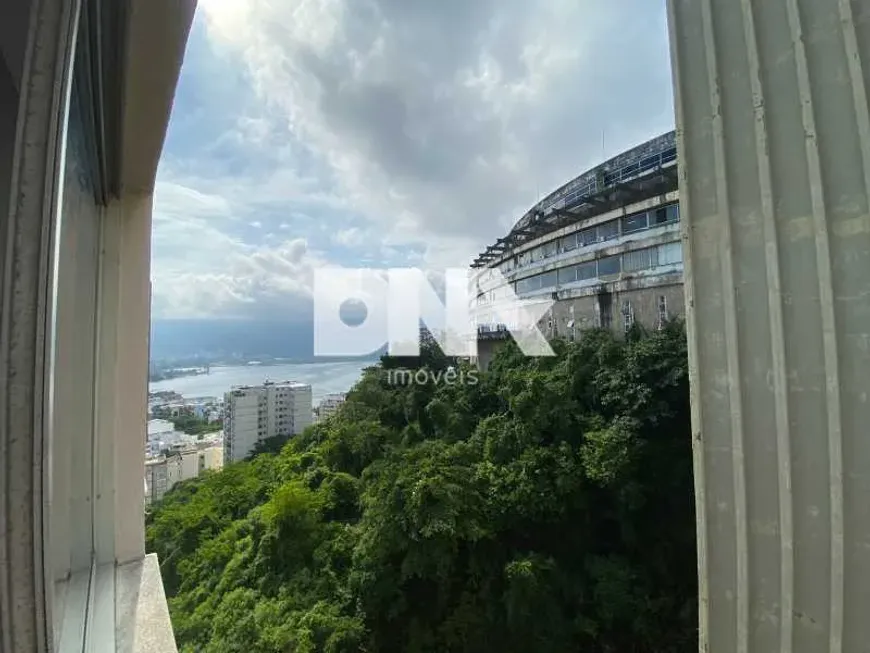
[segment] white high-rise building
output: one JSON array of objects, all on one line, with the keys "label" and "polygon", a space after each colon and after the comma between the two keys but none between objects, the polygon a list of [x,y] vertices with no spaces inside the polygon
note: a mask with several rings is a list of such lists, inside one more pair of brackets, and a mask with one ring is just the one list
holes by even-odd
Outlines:
[{"label": "white high-rise building", "polygon": [[318,420],[321,421],[336,413],[339,408],[346,400],[346,395],[341,393],[330,394],[323,397],[318,406]]},{"label": "white high-rise building", "polygon": [[224,442],[224,459],[226,464],[242,460],[250,454],[258,442],[280,435],[292,436],[300,433],[312,423],[312,394],[311,385],[289,382],[268,382],[260,386],[245,386],[235,387],[225,395]]}]

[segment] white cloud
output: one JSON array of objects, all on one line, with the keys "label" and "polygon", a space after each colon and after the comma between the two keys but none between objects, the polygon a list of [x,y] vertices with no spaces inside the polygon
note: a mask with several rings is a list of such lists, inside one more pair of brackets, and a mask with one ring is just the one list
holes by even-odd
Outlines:
[{"label": "white cloud", "polygon": [[364,240],[364,235],[362,231],[355,227],[351,227],[351,228],[339,230],[333,236],[333,242],[344,247],[353,247],[361,245]]},{"label": "white cloud", "polygon": [[152,281],[155,318],[213,316],[253,317],[282,312],[289,314],[310,302],[313,269],[327,263],[318,253],[309,251],[305,238],[284,239],[274,244],[251,244],[229,235],[208,215],[196,215],[195,208],[221,205],[220,198],[205,195],[175,186],[167,188],[160,184],[157,194],[162,200],[154,215],[155,224],[152,247]]},{"label": "white cloud", "polygon": [[389,0],[289,0],[281,4],[250,0],[243,11],[222,1],[204,0],[201,5],[214,43],[232,50],[245,62],[259,97],[271,114],[333,172],[340,194],[398,241],[430,243],[434,259],[454,250],[454,264],[500,233],[539,197],[601,158],[601,129],[610,131],[613,152],[669,128],[672,121],[664,9],[645,0],[602,3],[597,0],[553,0],[545,4],[513,0],[450,0],[436,3]]},{"label": "white cloud", "polygon": [[[193,116],[170,135],[158,190],[155,235],[155,312],[159,314],[234,314],[273,311],[283,295],[305,298],[312,268],[324,265],[388,265],[402,260],[435,268],[466,265],[480,249],[505,232],[535,200],[602,159],[670,128],[673,120],[665,18],[662,4],[639,0],[551,0],[543,4],[519,0],[284,0],[201,0],[194,33],[204,35],[190,47],[175,112]],[[602,153],[601,132],[606,132],[607,151]]]}]

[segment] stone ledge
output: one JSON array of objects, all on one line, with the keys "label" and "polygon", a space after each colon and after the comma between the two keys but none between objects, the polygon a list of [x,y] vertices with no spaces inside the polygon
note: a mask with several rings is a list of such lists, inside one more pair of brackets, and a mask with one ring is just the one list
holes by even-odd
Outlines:
[{"label": "stone ledge", "polygon": [[156,554],[148,554],[142,560],[118,566],[116,570],[116,652],[121,653],[178,653],[175,641]]}]

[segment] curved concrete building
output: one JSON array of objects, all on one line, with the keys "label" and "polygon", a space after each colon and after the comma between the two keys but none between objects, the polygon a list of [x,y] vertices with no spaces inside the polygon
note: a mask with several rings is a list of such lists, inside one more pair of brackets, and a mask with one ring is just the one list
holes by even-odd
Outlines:
[{"label": "curved concrete building", "polygon": [[[478,362],[486,368],[492,354],[492,344],[506,337],[506,325],[500,323],[496,311],[486,312],[512,291],[522,298],[550,298],[557,301],[541,325],[546,336],[573,338],[582,328],[607,327],[624,333],[637,321],[654,329],[668,319],[684,315],[683,270],[677,178],[676,134],[672,131],[625,152],[576,177],[536,204],[519,220],[509,234],[486,249],[472,265],[480,270],[474,291],[476,308],[480,317],[478,331]],[[491,269],[498,269],[503,276],[486,274]]]}]

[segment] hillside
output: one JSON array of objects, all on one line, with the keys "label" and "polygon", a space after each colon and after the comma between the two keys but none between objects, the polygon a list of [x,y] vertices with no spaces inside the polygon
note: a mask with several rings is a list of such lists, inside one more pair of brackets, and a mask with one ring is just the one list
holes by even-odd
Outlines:
[{"label": "hillside", "polygon": [[[513,346],[504,349],[478,383],[399,386],[388,384],[383,369],[371,369],[355,387],[338,415],[273,452],[177,487],[148,517],[147,543],[160,557],[177,639],[182,652],[246,653],[325,652],[419,653],[536,652],[666,653],[697,650],[695,533],[685,333],[679,324],[658,333],[632,332],[624,343],[603,332],[588,333],[579,343],[555,342],[556,359],[526,359]],[[430,350],[419,360],[402,363],[444,369],[450,361]]]}]

